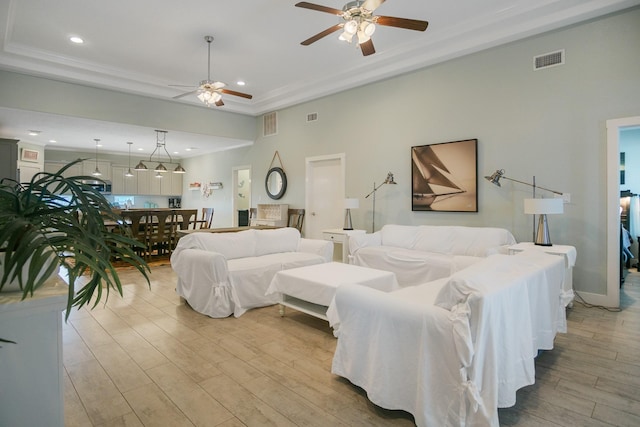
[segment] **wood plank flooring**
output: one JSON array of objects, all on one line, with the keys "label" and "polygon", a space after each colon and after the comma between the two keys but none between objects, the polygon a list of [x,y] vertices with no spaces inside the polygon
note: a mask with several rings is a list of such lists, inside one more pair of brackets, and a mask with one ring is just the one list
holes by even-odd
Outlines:
[{"label": "wood plank flooring", "polygon": [[[405,412],[385,410],[369,403],[364,392],[329,372],[336,342],[327,323],[289,309],[284,319],[279,316],[277,306],[251,310],[240,318],[212,319],[197,313],[181,302],[174,291],[176,278],[169,266],[153,267],[151,290],[135,272],[122,270],[125,298],[112,294],[105,305],[73,312],[64,327],[65,422],[66,426],[358,426],[414,426],[413,417]],[[500,410],[500,424],[506,426],[640,426],[640,272],[628,275],[622,294],[623,311],[611,312],[598,308],[587,308],[577,303],[568,312],[569,333],[557,335],[555,349],[543,353],[536,361],[536,384],[519,390],[515,407]]]}]

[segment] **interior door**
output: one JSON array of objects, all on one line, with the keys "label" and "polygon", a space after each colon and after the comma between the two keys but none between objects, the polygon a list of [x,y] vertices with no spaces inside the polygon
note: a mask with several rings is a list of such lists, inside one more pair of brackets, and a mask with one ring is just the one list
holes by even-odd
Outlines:
[{"label": "interior door", "polygon": [[345,154],[326,155],[328,156],[311,157],[306,159],[306,195],[305,206],[306,212],[304,226],[306,238],[322,239],[322,231],[328,229],[342,228],[344,217],[345,179]]}]

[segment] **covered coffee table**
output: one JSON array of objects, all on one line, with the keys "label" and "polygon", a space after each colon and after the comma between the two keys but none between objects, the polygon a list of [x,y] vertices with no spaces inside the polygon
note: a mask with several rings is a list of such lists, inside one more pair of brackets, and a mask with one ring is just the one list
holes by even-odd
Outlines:
[{"label": "covered coffee table", "polygon": [[387,292],[400,289],[394,273],[370,268],[336,262],[331,262],[280,271],[276,273],[266,293],[267,295],[274,294],[281,294],[280,314],[284,315],[285,305],[310,315],[327,320],[326,312],[334,297],[336,288],[343,284],[359,284]]}]

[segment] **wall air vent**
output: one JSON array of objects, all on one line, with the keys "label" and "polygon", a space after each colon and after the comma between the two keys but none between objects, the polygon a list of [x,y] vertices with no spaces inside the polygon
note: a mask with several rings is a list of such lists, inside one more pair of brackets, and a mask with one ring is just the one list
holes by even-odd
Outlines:
[{"label": "wall air vent", "polygon": [[534,70],[539,70],[561,65],[565,64],[565,53],[564,49],[557,51],[536,56],[533,58],[533,62]]},{"label": "wall air vent", "polygon": [[311,122],[319,120],[318,119],[318,113],[316,112],[312,113],[307,114],[306,119],[307,122]]},{"label": "wall air vent", "polygon": [[263,135],[264,137],[268,136],[272,136],[277,134],[277,112],[273,112],[263,115]]}]

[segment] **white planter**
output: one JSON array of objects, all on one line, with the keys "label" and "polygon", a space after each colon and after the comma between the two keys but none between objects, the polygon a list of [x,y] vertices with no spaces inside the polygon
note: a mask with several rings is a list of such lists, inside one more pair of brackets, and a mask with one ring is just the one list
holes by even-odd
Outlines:
[{"label": "white planter", "polygon": [[[17,279],[8,283],[5,283],[0,290],[1,293],[14,292],[21,292],[22,290]],[[47,268],[53,263],[57,263],[58,259],[52,251],[49,255],[49,259],[45,266],[36,277],[36,280],[42,278]],[[29,258],[29,261],[23,265],[22,269],[23,279],[27,278],[31,258]],[[4,270],[4,260],[5,254],[4,252],[0,252],[0,277]],[[47,279],[57,276],[59,268],[55,268],[53,272]]]}]

